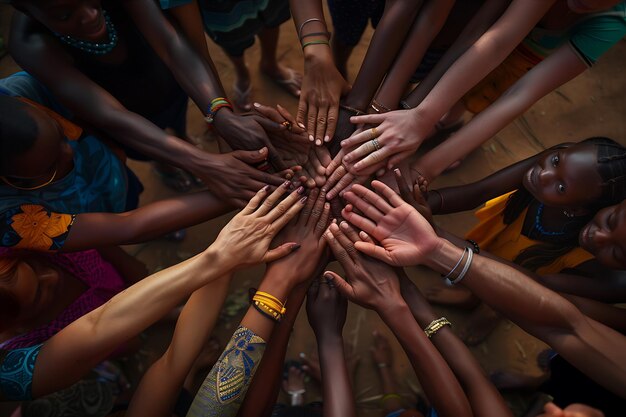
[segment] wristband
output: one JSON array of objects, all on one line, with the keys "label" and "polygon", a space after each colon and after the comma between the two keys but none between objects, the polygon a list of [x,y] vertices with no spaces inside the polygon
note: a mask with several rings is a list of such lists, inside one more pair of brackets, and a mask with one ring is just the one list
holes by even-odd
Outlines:
[{"label": "wristband", "polygon": [[214,122],[215,116],[220,109],[225,108],[229,108],[233,111],[233,106],[227,98],[223,97],[217,97],[212,100],[207,108],[207,112],[205,117],[205,121],[211,126]]}]

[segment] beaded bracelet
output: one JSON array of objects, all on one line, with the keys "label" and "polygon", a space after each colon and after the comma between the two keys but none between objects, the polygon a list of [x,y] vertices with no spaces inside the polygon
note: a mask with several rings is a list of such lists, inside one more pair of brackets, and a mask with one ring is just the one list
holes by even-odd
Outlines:
[{"label": "beaded bracelet", "polygon": [[268,307],[264,304],[260,302],[256,301],[255,300],[252,304],[252,305],[259,313],[268,318],[274,321],[279,322],[282,320],[282,315],[281,315],[276,311]]},{"label": "beaded bracelet", "polygon": [[233,111],[233,106],[227,98],[223,97],[218,97],[213,99],[210,103],[205,117],[205,121],[210,125],[212,125],[215,119],[215,116],[218,111],[223,108],[229,108]]},{"label": "beaded bracelet", "polygon": [[473,246],[473,251],[475,254],[479,254],[480,252],[480,248],[479,244],[475,241],[470,239],[465,240]]}]

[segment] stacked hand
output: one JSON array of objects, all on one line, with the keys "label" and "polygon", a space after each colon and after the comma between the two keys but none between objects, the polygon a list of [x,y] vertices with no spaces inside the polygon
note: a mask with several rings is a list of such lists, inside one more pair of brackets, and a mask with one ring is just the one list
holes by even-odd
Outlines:
[{"label": "stacked hand", "polygon": [[287,192],[291,185],[288,180],[268,196],[269,186],[263,187],[235,217],[223,228],[215,241],[210,248],[217,249],[220,257],[229,269],[233,269],[276,260],[287,255],[299,247],[298,243],[301,236],[293,236],[293,240],[286,241],[274,249],[269,249],[270,243],[282,228],[304,208],[307,198],[303,196],[304,189],[301,187],[291,193],[281,201],[281,197]]},{"label": "stacked hand", "polygon": [[323,340],[324,337],[341,336],[346,319],[347,313],[347,300],[339,292],[333,283],[324,277],[321,277],[314,281],[308,290],[306,307],[308,320],[318,340]]}]

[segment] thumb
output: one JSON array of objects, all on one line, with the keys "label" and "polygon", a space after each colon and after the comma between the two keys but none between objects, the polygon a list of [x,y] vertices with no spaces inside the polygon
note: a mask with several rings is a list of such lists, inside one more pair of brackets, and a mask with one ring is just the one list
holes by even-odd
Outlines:
[{"label": "thumb", "polygon": [[263,262],[265,263],[274,261],[284,257],[288,255],[296,250],[300,248],[301,245],[293,242],[289,242],[291,243],[286,243],[281,245],[276,248],[267,251],[264,257]]},{"label": "thumb", "polygon": [[343,296],[348,299],[352,298],[353,292],[351,285],[346,282],[343,278],[334,272],[330,271],[326,271],[323,275],[324,278],[334,284],[338,292]]},{"label": "thumb", "polygon": [[263,161],[267,159],[268,155],[268,151],[267,147],[264,147],[259,150],[248,151],[240,150],[232,152],[233,156],[237,159],[248,164],[255,164]]}]

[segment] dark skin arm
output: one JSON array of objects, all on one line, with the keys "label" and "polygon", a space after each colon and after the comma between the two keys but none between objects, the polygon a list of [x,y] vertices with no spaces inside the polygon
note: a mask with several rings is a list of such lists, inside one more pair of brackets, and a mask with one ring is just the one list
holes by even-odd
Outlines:
[{"label": "dark skin arm", "polygon": [[307,297],[307,316],[316,336],[321,370],[324,403],[323,415],[329,417],[355,417],[356,415],[354,399],[344,352],[344,345],[342,335],[347,313],[347,300],[327,280],[322,277],[310,287]]},{"label": "dark skin arm", "polygon": [[575,273],[579,268],[577,267],[571,274],[565,273],[541,276],[539,278],[541,283],[554,291],[576,295],[608,303],[623,303],[626,299],[626,277],[623,271],[609,271],[593,260],[587,262],[579,267],[590,269],[589,273],[583,275]]},{"label": "dark skin arm", "polygon": [[[80,120],[104,132],[110,137],[120,140],[130,147],[147,156],[188,170],[203,180],[210,189],[240,207],[259,189],[265,184],[278,185],[283,182],[279,177],[261,172],[249,166],[234,153],[218,155],[200,151],[193,145],[167,133],[136,113],[130,112],[115,98],[88,78],[74,67],[71,57],[62,49],[57,40],[47,33],[39,24],[20,12],[15,12],[12,23],[9,49],[16,62],[50,89],[54,96]],[[265,154],[262,159],[266,159],[269,154]]]},{"label": "dark skin arm", "polygon": [[[292,329],[305,298],[309,281],[309,277],[318,275],[327,262],[327,257],[323,248],[323,240],[307,239],[306,234],[321,235],[326,226],[330,209],[325,200],[325,194],[313,189],[310,193],[308,199],[301,216],[311,218],[304,228],[300,223],[299,234],[289,239],[305,242],[293,257],[268,265],[268,271],[277,276],[290,276],[297,272],[301,279],[305,278],[305,282],[296,286],[289,294],[287,302],[287,312],[280,323],[275,326],[265,354],[259,366],[259,373],[260,377],[253,380],[247,395],[237,415],[244,416],[252,415],[267,416],[271,415],[280,388],[282,369]],[[316,223],[312,214],[315,213],[315,218],[322,216]],[[267,377],[272,374],[272,378]]]},{"label": "dark skin arm", "polygon": [[428,94],[454,62],[469,49],[502,14],[510,4],[511,0],[487,0],[481,7],[464,29],[457,39],[450,47],[426,77],[405,100],[411,107],[416,107]]},{"label": "dark skin arm", "polygon": [[443,26],[456,0],[432,1],[427,2],[420,11],[402,47],[380,89],[376,97],[376,101],[390,109],[397,109],[411,77],[421,61],[429,46]]},{"label": "dark skin arm", "polygon": [[594,320],[622,333],[626,333],[626,309],[609,304],[587,298],[564,293],[560,293],[560,295],[567,299],[573,304],[584,314]]},{"label": "dark skin arm", "polygon": [[[463,342],[456,336],[449,326],[445,326],[432,336],[431,341],[439,351],[455,374],[468,397],[474,414],[478,416],[512,416],[512,413],[497,390],[489,380],[479,363]],[[400,269],[400,285],[403,297],[420,326],[424,328],[439,317],[431,307],[419,290]]]},{"label": "dark skin arm", "polygon": [[326,271],[324,275],[334,283],[341,294],[350,300],[368,308],[374,309],[395,335],[408,356],[430,402],[441,416],[472,416],[470,405],[457,379],[437,350],[428,339],[413,317],[409,308],[402,298],[397,276],[389,266],[364,256],[355,250],[354,241],[361,243],[356,233],[344,232],[336,224],[332,224],[325,236],[333,253],[346,272],[349,281],[346,281],[334,272]]},{"label": "dark skin arm", "polygon": [[[462,283],[486,304],[510,319],[531,334],[544,341],[587,376],[618,395],[626,396],[626,337],[585,315],[567,300],[535,281],[532,275],[480,255],[476,255]],[[380,211],[375,221],[345,209],[342,214],[350,222],[380,243],[376,245],[370,242],[357,242],[356,247],[359,251],[396,266],[423,264],[441,273],[447,274],[460,258],[464,250],[439,237],[425,219],[390,188],[380,182],[374,180],[375,193],[361,186],[354,186],[354,192],[347,192],[344,198],[371,216],[376,214],[372,207]]]}]

